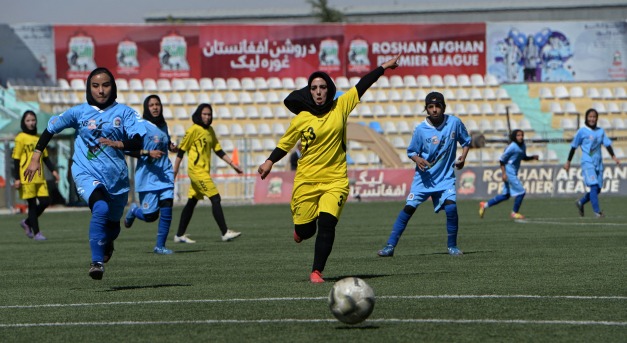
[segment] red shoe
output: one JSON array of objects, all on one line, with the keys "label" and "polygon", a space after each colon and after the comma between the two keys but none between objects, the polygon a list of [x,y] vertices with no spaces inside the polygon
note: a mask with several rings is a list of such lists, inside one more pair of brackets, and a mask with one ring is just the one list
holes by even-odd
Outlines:
[{"label": "red shoe", "polygon": [[295,230],[294,229],[293,238],[296,243],[298,243],[302,242],[303,239],[297,234]]},{"label": "red shoe", "polygon": [[316,270],[312,272],[310,276],[310,282],[313,283],[324,283],[325,281],[322,277],[322,273]]}]

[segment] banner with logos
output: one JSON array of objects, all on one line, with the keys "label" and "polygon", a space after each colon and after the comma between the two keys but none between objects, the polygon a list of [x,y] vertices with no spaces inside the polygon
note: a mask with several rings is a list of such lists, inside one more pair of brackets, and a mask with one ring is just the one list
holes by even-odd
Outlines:
[{"label": "banner with logos", "polygon": [[[499,81],[513,83],[529,81],[549,82],[610,81],[627,80],[627,71],[624,59],[627,54],[627,22],[561,21],[557,22],[517,22],[489,23],[487,27],[487,73],[494,75]],[[525,75],[525,67],[529,72]]]},{"label": "banner with logos", "polygon": [[[370,169],[366,170],[352,169],[348,171],[350,183],[349,201],[404,201],[410,190],[414,174],[412,169]],[[584,183],[579,166],[573,166],[567,171],[560,165],[534,165],[522,167],[519,172],[519,178],[522,182],[526,191],[526,197],[532,198],[549,197],[570,197],[574,198],[583,195],[588,190]],[[457,199],[489,199],[501,193],[503,184],[501,170],[496,164],[494,167],[468,167],[456,172]],[[257,179],[255,186],[254,202],[258,204],[289,203],[293,186],[294,172],[273,172],[264,180]],[[602,195],[627,195],[627,166],[617,165],[613,165],[604,167]]]},{"label": "banner with logos", "polygon": [[86,79],[90,72],[97,67],[105,67],[112,71],[116,77],[141,79],[148,78],[184,78],[189,77],[200,78],[200,53],[198,47],[198,26],[168,25],[135,25],[131,26],[121,25],[101,26],[55,26],[54,30],[55,42],[55,51],[58,77],[69,79]]}]

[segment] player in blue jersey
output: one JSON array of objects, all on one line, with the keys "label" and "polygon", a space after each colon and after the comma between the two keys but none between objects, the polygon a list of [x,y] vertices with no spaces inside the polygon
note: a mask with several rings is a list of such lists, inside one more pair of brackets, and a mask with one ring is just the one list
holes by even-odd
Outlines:
[{"label": "player in blue jersey", "polygon": [[[431,197],[436,214],[443,208],[447,217],[446,225],[448,236],[447,248],[450,255],[459,256],[464,254],[457,246],[458,221],[454,167],[462,170],[471,143],[471,139],[462,121],[455,116],[444,114],[446,107],[444,96],[437,92],[430,92],[425,99],[425,110],[428,114],[427,118],[414,129],[411,141],[407,149],[408,157],[416,163],[415,173],[410,192],[406,200],[406,204],[397,217],[386,245],[377,254],[382,257],[392,257],[400,238],[417,207]],[[458,142],[463,148],[461,156],[456,159],[457,146]]]},{"label": "player in blue jersey", "polygon": [[142,137],[146,132],[139,114],[128,106],[116,103],[117,89],[112,73],[107,68],[97,68],[91,72],[87,79],[86,95],[87,103],[72,107],[60,115],[52,117],[37,143],[30,164],[24,173],[25,177],[30,181],[37,173],[41,173],[40,155],[54,134],[59,133],[67,128],[73,128],[75,132],[74,151],[71,170],[78,194],[88,203],[92,213],[89,228],[89,238],[92,260],[89,271],[90,278],[101,280],[104,273],[104,263],[108,262],[113,253],[115,240],[120,232],[120,220],[128,199],[129,185],[128,170],[125,159],[124,150],[140,150],[142,146]]},{"label": "player in blue jersey", "polygon": [[480,207],[479,212],[480,218],[484,218],[485,210],[488,208],[508,199],[512,196],[514,197],[514,203],[511,218],[518,220],[524,220],[525,218],[519,211],[526,192],[517,175],[520,168],[521,161],[538,160],[540,156],[536,155],[528,156],[526,153],[526,146],[524,142],[524,131],[518,129],[511,131],[510,138],[510,143],[506,148],[504,152],[499,159],[503,182],[503,188],[502,193],[486,202],[480,202]]},{"label": "player in blue jersey", "polygon": [[172,219],[172,212],[174,192],[174,177],[172,165],[167,153],[170,151],[175,152],[179,150],[171,143],[167,124],[162,113],[162,104],[160,98],[156,95],[149,95],[143,102],[143,123],[146,129],[146,135],[144,136],[143,149],[129,152],[128,154],[138,158],[135,173],[135,189],[139,194],[140,207],[136,203],[132,203],[124,219],[125,228],[130,228],[136,218],[146,222],[153,222],[159,219],[158,229],[154,253],[164,255],[173,254],[172,250],[166,248],[165,244],[169,231]]},{"label": "player in blue jersey", "polygon": [[582,175],[585,183],[591,190],[575,203],[580,216],[584,217],[584,206],[587,202],[591,202],[595,217],[600,218],[605,216],[600,208],[598,196],[603,186],[603,168],[601,146],[604,145],[612,158],[617,165],[621,163],[615,155],[611,145],[611,141],[605,133],[604,129],[597,126],[598,114],[596,110],[591,108],[586,111],[585,116],[585,126],[579,129],[572,141],[571,148],[567,161],[564,166],[564,170],[569,170],[572,159],[577,148],[580,146],[582,151],[581,164]]}]

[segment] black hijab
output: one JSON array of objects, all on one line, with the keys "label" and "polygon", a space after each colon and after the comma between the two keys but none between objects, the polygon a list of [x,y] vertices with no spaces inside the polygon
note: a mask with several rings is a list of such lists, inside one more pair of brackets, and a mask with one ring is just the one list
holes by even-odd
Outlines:
[{"label": "black hijab", "polygon": [[[86,98],[89,105],[95,106],[102,110],[108,107],[114,103],[117,97],[117,88],[113,74],[107,69],[102,67],[100,67],[93,70],[89,75],[87,79],[86,88]],[[94,98],[91,93],[91,80],[94,76],[100,74],[106,74],[110,77],[111,81],[111,92],[108,99],[104,104],[99,104]]]},{"label": "black hijab", "polygon": [[35,124],[35,128],[31,130],[27,128],[27,127],[25,123],[26,116],[31,114],[36,117],[35,118],[37,121],[37,118],[36,113],[30,110],[28,110],[23,113],[23,115],[21,119],[20,125],[23,132],[30,135],[36,135],[37,133],[37,127]]},{"label": "black hijab", "polygon": [[[200,104],[192,115],[192,119],[193,123],[201,126],[206,129],[210,126],[211,126],[213,118],[213,110],[211,105],[207,103],[203,103],[201,104]],[[212,115],[210,120],[209,121],[208,125],[205,125],[202,120],[201,116],[202,110],[207,107],[211,110]]]},{"label": "black hijab", "polygon": [[598,111],[592,108],[589,108],[585,113],[585,119],[584,121],[585,125],[594,130],[595,128],[596,130],[597,125],[592,126],[588,124],[588,116],[593,112],[597,114],[597,124],[598,122],[598,118],[599,116]]},{"label": "black hijab", "polygon": [[522,130],[518,129],[514,129],[510,134],[509,139],[510,137],[510,141],[515,143],[519,146],[521,146],[524,144],[524,140],[520,144],[517,140],[516,137],[519,132],[522,132]]},{"label": "black hijab", "polygon": [[[306,111],[316,115],[322,115],[328,113],[333,108],[336,91],[336,87],[329,75],[324,72],[316,71],[309,76],[308,82],[308,86],[292,92],[285,98],[284,103],[287,108],[293,113],[297,115],[302,111]],[[316,104],[311,94],[310,90],[312,81],[319,77],[326,81],[327,85],[327,95],[326,102],[320,106]]]},{"label": "black hijab", "polygon": [[[159,127],[166,125],[165,119],[163,115],[163,106],[161,101],[158,95],[153,94],[146,97],[143,103],[143,119],[149,121]],[[160,114],[155,118],[151,113],[149,109],[149,101],[152,99],[157,99],[161,105]]]}]

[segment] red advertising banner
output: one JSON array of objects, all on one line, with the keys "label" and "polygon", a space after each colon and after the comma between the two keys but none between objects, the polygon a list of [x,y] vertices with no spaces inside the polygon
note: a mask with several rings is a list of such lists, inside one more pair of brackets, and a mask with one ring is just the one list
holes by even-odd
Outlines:
[{"label": "red advertising banner", "polygon": [[339,25],[213,25],[201,27],[199,44],[202,56],[202,74],[206,77],[269,77],[273,76],[286,77],[308,76],[316,70],[323,70],[333,77],[344,75],[344,27]]},{"label": "red advertising banner", "polygon": [[470,74],[477,73],[483,75],[486,69],[486,44],[485,40],[486,30],[486,23],[467,23],[465,24],[427,24],[415,25],[407,24],[403,25],[391,24],[347,25],[344,32],[348,60],[346,70],[346,77],[360,76],[401,52],[400,68],[395,73],[406,75],[431,74],[447,75]]},{"label": "red advertising banner", "polygon": [[[413,176],[413,170],[405,169],[370,169],[368,170],[349,170],[348,172],[350,183],[349,201],[403,201],[406,197],[410,189]],[[262,204],[290,203],[291,195],[293,187],[294,172],[273,172],[264,180],[257,179],[255,183],[254,204]]]},{"label": "red advertising banner", "polygon": [[105,67],[112,71],[116,77],[131,78],[169,78],[200,77],[200,53],[198,47],[198,26],[144,25],[124,26],[109,26],[101,25],[99,26],[54,26],[55,48],[55,53],[58,77],[69,79],[85,79],[91,71],[97,67]]}]

